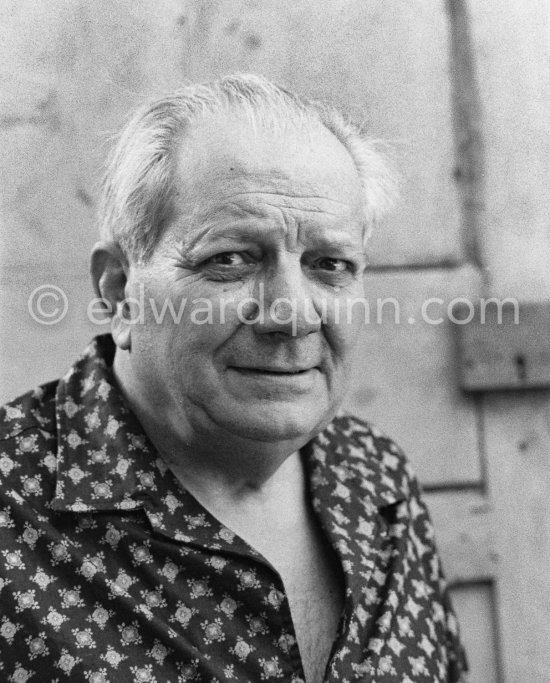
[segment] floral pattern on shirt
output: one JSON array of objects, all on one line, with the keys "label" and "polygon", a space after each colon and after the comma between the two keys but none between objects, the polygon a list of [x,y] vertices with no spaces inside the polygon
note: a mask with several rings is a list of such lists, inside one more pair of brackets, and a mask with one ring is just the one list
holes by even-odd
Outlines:
[{"label": "floral pattern on shirt", "polygon": [[[0,411],[0,679],[9,683],[80,681],[91,683],[145,683],[303,681],[304,676],[287,597],[280,577],[258,553],[206,511],[179,483],[157,453],[121,396],[110,370],[115,347],[108,335],[96,338],[63,379],[46,385],[11,402]],[[434,543],[432,527],[406,460],[393,442],[362,421],[341,414],[303,450],[312,503],[322,529],[340,559],[346,583],[345,605],[325,680],[333,682],[369,681],[373,683],[454,682],[463,680],[464,658]]]}]

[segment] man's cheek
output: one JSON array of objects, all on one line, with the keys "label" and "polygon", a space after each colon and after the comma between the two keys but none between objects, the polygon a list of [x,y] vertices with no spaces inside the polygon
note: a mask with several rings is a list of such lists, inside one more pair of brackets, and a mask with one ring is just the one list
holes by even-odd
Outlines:
[{"label": "man's cheek", "polygon": [[317,310],[321,316],[324,325],[326,329],[333,330],[335,334],[343,339],[352,338],[358,335],[360,330],[369,316],[368,303],[363,296],[330,297],[326,297],[319,302],[317,306]]},{"label": "man's cheek", "polygon": [[225,328],[229,331],[241,324],[249,321],[252,314],[257,310],[258,303],[246,290],[240,292],[232,291],[223,293],[217,296],[209,298],[197,298],[193,302],[191,317],[192,322],[199,321],[203,324],[215,326],[221,330]]}]

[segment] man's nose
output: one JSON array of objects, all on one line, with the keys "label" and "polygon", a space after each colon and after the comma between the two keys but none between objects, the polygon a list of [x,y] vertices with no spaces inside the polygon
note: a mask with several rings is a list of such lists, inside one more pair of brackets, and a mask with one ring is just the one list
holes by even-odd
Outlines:
[{"label": "man's nose", "polygon": [[300,263],[292,263],[274,267],[268,271],[260,281],[259,291],[257,295],[260,307],[255,329],[258,333],[280,333],[292,336],[304,336],[320,329],[322,320],[314,291],[314,285],[308,279]]}]

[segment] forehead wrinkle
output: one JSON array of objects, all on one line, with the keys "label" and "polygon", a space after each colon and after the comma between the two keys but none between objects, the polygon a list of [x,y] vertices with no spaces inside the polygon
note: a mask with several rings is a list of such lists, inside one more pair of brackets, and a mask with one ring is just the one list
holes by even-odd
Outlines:
[{"label": "forehead wrinkle", "polygon": [[331,216],[337,217],[341,215],[337,213],[329,211],[323,208],[303,207],[298,207],[288,204],[283,205],[273,204],[269,202],[264,203],[269,206],[282,212],[286,209],[290,209],[292,212],[305,213],[313,213],[322,215]]},{"label": "forehead wrinkle", "polygon": [[223,195],[217,197],[215,202],[197,202],[188,216],[191,228],[195,226],[198,222],[206,222],[211,221],[219,216],[226,216],[237,219],[242,218],[246,219],[251,216],[263,218],[268,217],[267,211],[261,209],[261,205],[257,203],[239,203],[237,199],[233,199],[234,195],[229,195],[225,198]]},{"label": "forehead wrinkle", "polygon": [[[184,234],[178,243],[182,249],[189,250],[205,239],[211,232],[213,238],[228,239],[253,239],[264,240],[269,233],[273,234],[280,231],[290,237],[290,232],[296,232],[295,238],[301,241],[298,233],[309,229],[314,242],[326,244],[333,242],[354,247],[353,243],[348,240],[340,241],[343,236],[335,223],[339,221],[355,220],[351,212],[334,212],[315,207],[298,207],[284,203],[272,203],[268,201],[252,202],[246,198],[250,195],[257,195],[257,192],[243,192],[237,197],[233,197],[231,201],[212,206],[208,204],[202,206],[198,205],[186,216],[181,214],[179,220],[187,224]],[[324,221],[319,225],[318,217],[326,217],[331,225],[327,225]],[[324,200],[327,198],[307,195],[308,200],[312,198]],[[237,222],[224,229],[228,220]],[[330,237],[322,237],[320,232],[329,232]],[[346,202],[333,201],[349,208]],[[258,222],[250,221],[254,218],[260,218]],[[244,197],[246,201],[239,201],[239,197]],[[244,222],[239,225],[239,219]]]},{"label": "forehead wrinkle", "polygon": [[[192,213],[191,229],[200,223],[205,224],[209,227],[215,227],[217,222],[222,221],[227,218],[244,220],[252,218],[286,223],[291,222],[301,223],[300,214],[312,214],[316,216],[340,220],[352,219],[353,213],[348,203],[317,195],[301,195],[289,196],[285,193],[267,193],[263,191],[251,191],[232,195],[228,202],[222,196],[215,205],[197,205]],[[300,206],[295,203],[295,200],[319,200],[319,206]],[[331,210],[326,206],[322,206],[326,201],[335,204],[337,208],[343,207],[347,210]],[[269,201],[275,196],[283,201]],[[255,197],[255,201],[251,201],[250,197]]]},{"label": "forehead wrinkle", "polygon": [[[330,203],[350,205],[350,201],[337,199],[333,196],[335,191],[332,183],[319,179],[312,181],[303,177],[291,177],[286,173],[281,172],[274,168],[268,172],[262,171],[251,171],[241,174],[226,169],[213,171],[206,170],[199,173],[198,177],[188,178],[183,184],[189,188],[191,194],[207,201],[238,201],[240,197],[245,198],[256,195],[260,196],[286,198],[289,203],[295,200],[325,201]],[[209,191],[212,187],[217,187],[218,193],[214,198]]]},{"label": "forehead wrinkle", "polygon": [[[322,213],[323,209],[318,209],[304,208],[297,206],[292,202],[295,200],[310,200],[330,203],[349,207],[349,203],[345,201],[341,201],[325,195],[315,194],[304,194],[282,190],[278,191],[272,191],[260,189],[258,190],[243,191],[232,195],[235,199],[233,203],[237,203],[238,197],[242,196],[245,197],[251,196],[268,197],[276,197],[283,200],[283,207],[297,210],[310,211],[318,210]],[[279,205],[268,201],[261,202],[273,206],[280,209]],[[247,203],[245,210],[254,211],[254,207]]]},{"label": "forehead wrinkle", "polygon": [[222,204],[221,206],[213,207],[211,211],[207,211],[202,216],[207,220],[214,215],[226,213],[235,218],[246,218],[250,216],[263,218],[268,216],[267,212],[263,209],[261,203],[251,203],[241,204],[235,199]]},{"label": "forehead wrinkle", "polygon": [[[267,220],[276,220],[280,216],[284,222],[297,220],[293,213],[312,213],[329,217],[341,217],[341,213],[330,211],[325,208],[297,206],[292,202],[293,197],[288,198],[288,201],[278,202],[269,201],[264,197],[275,195],[284,199],[288,195],[275,193],[255,192],[242,192],[238,196],[232,195],[230,201],[223,201],[223,196],[216,205],[207,204],[202,206],[198,203],[187,217],[190,230],[197,230],[202,225],[199,235],[216,226],[220,222],[227,218],[236,219],[247,219],[251,217]],[[296,199],[318,199],[325,202],[327,198],[316,195],[299,195]],[[256,196],[258,201],[249,201],[247,196]],[[341,205],[347,206],[346,202],[339,202],[335,200],[328,200]],[[244,198],[244,201],[239,201],[239,198]]]}]

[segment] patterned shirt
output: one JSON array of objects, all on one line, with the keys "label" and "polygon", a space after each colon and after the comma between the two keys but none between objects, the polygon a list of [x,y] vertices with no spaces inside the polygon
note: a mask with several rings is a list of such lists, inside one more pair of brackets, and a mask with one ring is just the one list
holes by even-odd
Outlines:
[{"label": "patterned shirt", "polygon": [[[5,406],[0,413],[0,679],[10,683],[85,682],[145,683],[303,681],[304,676],[285,587],[272,565],[201,506],[178,482],[154,448],[117,388],[111,369],[115,349],[111,337],[97,337],[62,380],[44,385]],[[406,461],[394,443],[367,424],[349,416],[340,416],[302,450],[312,505],[321,528],[337,554],[345,577],[345,604],[325,676],[327,682],[428,683],[461,680],[464,659],[435,548],[431,524]]]}]

